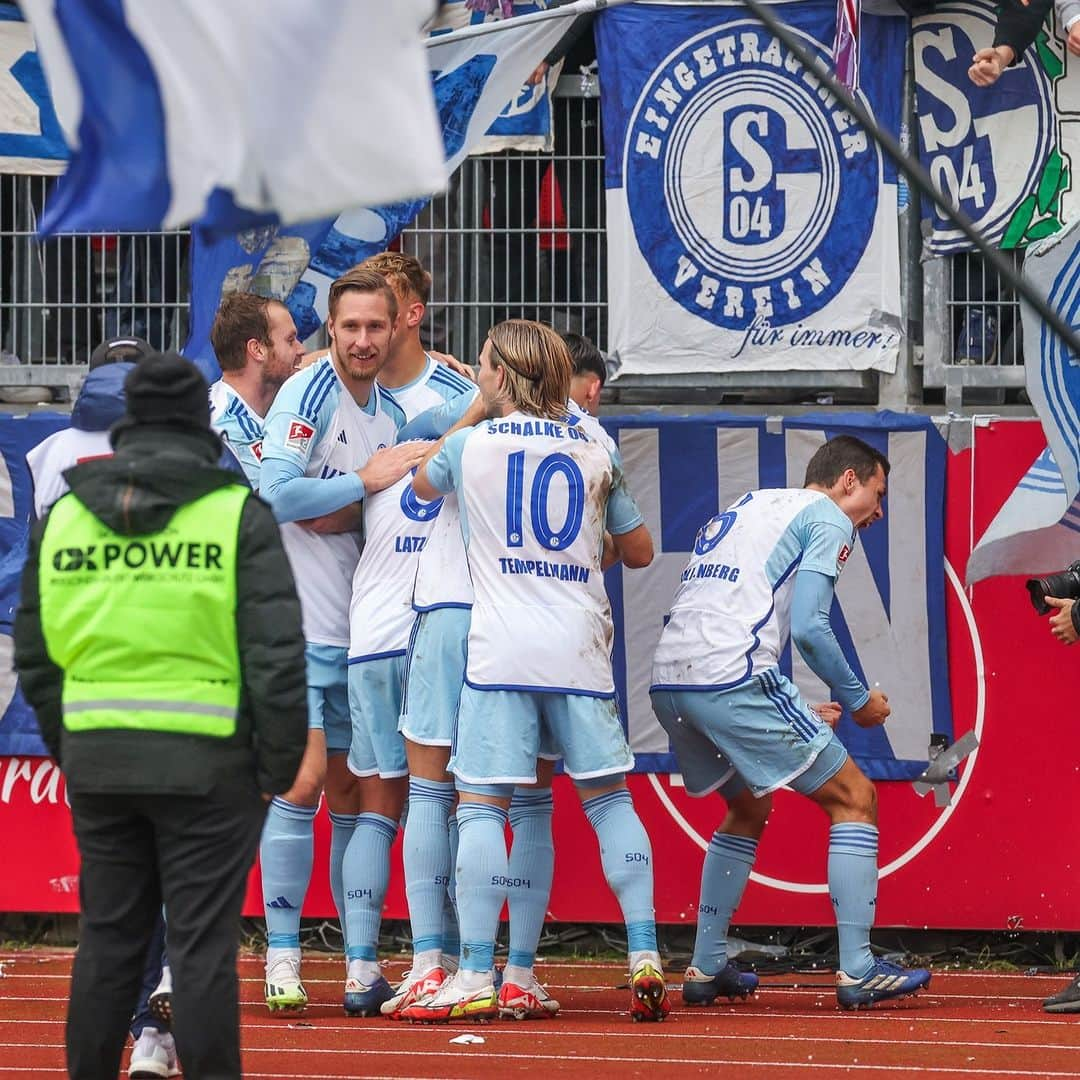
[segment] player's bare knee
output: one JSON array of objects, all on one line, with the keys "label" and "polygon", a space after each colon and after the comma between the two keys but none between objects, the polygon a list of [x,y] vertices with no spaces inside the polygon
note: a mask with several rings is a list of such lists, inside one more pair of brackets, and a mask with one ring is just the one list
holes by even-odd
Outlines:
[{"label": "player's bare knee", "polygon": [[757,839],[762,834],[772,808],[772,795],[761,798],[754,798],[748,791],[728,803],[728,812],[719,830],[734,835]]}]

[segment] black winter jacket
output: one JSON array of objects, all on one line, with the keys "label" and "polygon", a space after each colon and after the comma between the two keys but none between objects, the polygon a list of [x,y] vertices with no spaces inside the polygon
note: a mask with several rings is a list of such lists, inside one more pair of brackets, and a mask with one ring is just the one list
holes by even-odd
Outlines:
[{"label": "black winter jacket", "polygon": [[[170,733],[116,730],[73,732],[63,730],[61,704],[64,672],[50,660],[42,633],[38,571],[41,538],[49,516],[37,523],[32,531],[14,630],[16,663],[24,696],[35,710],[43,740],[63,770],[70,790],[86,793],[146,793],[205,794],[221,782],[252,784],[270,794],[285,792],[293,783],[307,739],[306,679],[300,609],[294,581],[271,510],[253,494],[241,514],[237,554],[237,636],[243,685],[236,735],[224,740]],[[221,444],[215,435],[193,429],[138,426],[116,434],[116,455],[75,466],[64,474],[75,494],[110,529],[128,536],[160,531],[180,507],[236,479],[234,474],[215,467]]]}]

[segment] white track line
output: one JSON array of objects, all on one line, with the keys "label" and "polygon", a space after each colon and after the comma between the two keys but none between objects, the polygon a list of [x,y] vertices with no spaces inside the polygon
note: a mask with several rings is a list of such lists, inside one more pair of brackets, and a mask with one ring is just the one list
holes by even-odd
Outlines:
[{"label": "white track line", "polygon": [[[1076,1077],[1075,1071],[1040,1071],[1000,1069],[972,1064],[968,1069],[960,1067],[862,1063],[858,1062],[770,1061],[735,1059],[654,1057],[562,1054],[510,1053],[499,1051],[498,1061],[517,1060],[540,1062],[597,1062],[633,1065],[675,1065],[709,1067],[724,1066],[747,1068],[764,1068],[860,1071],[887,1071],[891,1073],[939,1073],[969,1075],[992,1072],[994,1076]],[[353,1056],[361,1051],[368,1057],[465,1058],[451,1051],[384,1050],[366,1047],[360,1051],[356,1048],[343,1049],[284,1048],[274,1047],[261,1052],[280,1054],[294,1053]],[[474,1060],[488,1058],[488,1065],[494,1065],[486,1051],[468,1051],[467,1058]],[[310,1078],[313,1074],[256,1074],[247,1069],[246,1076],[298,1076]],[[321,1075],[336,1079],[352,1080],[355,1073]],[[245,1048],[245,1053],[252,1052],[250,1048]]]},{"label": "white track line", "polygon": [[[552,1037],[564,1042],[576,1039],[608,1039],[613,1032],[589,1032],[556,1028],[540,1028],[531,1023],[522,1028],[483,1026],[484,1038],[488,1041],[526,1037]],[[904,1039],[904,1046],[923,1046],[1015,1050],[1019,1051],[1036,1050],[1080,1052],[1080,1045],[1053,1043],[1028,1043],[956,1041],[936,1039]],[[443,1038],[465,1032],[475,1033],[476,1028],[451,1025],[411,1025],[391,1024],[380,1026],[320,1028],[311,1030],[322,1032],[348,1031],[367,1035],[409,1032]],[[679,1033],[651,1028],[634,1033],[649,1041],[680,1040],[732,1042],[736,1041],[761,1042],[762,1033],[732,1033],[718,1034],[695,1032]],[[896,1039],[885,1039],[768,1034],[768,1042],[790,1042],[832,1044],[871,1047],[896,1045]],[[0,1042],[0,1049],[23,1048],[64,1049],[64,1042]],[[288,1047],[286,1052],[343,1053],[369,1049],[365,1046],[345,1048],[309,1047]],[[244,1053],[275,1053],[284,1048],[274,1046],[256,1046],[244,1045]],[[275,1030],[271,1024],[257,1027],[259,1031]],[[252,1026],[245,1026],[245,1031],[252,1031]],[[628,1033],[618,1032],[624,1038]]]}]

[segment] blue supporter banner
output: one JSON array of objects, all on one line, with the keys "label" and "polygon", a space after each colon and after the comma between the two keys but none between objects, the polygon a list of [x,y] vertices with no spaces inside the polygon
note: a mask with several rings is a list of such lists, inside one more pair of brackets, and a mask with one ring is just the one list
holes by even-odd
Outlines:
[{"label": "blue supporter banner", "polygon": [[15,5],[0,3],[0,172],[55,175],[65,171],[69,151],[56,116],[34,40],[32,28]]},{"label": "blue supporter banner", "polygon": [[[596,18],[605,156],[610,352],[617,354],[618,377],[779,370],[895,370],[901,338],[896,168],[816,78],[741,4],[634,4],[602,11]],[[859,94],[881,126],[899,133],[907,19],[865,14],[862,21],[863,62]],[[806,48],[830,65],[836,18],[836,0],[802,0],[772,7]]]},{"label": "blue supporter banner", "polygon": [[57,413],[41,413],[24,417],[0,416],[0,755],[44,755],[46,751],[38,733],[35,716],[18,689],[13,667],[13,647],[12,630],[33,507],[32,479],[25,461],[26,453],[49,435],[68,426],[70,417]]},{"label": "blue supporter banner", "polygon": [[[879,681],[894,710],[886,727],[860,730],[845,713],[837,732],[862,769],[874,780],[914,779],[926,766],[931,733],[952,733],[946,646],[944,562],[944,484],[946,444],[929,419],[884,412],[869,416],[845,414],[797,417],[774,423],[763,418],[710,415],[687,418],[652,415],[605,418],[605,426],[619,443],[628,482],[654,538],[656,557],[649,569],[629,571],[616,567],[606,575],[616,628],[615,664],[617,692],[639,771],[677,772],[666,736],[653,717],[648,691],[653,653],[699,527],[749,490],[764,487],[802,487],[806,462],[825,438],[844,433],[857,435],[885,453],[892,463],[884,520],[863,532],[839,582],[833,613],[833,628],[853,668],[869,685]],[[828,701],[832,696],[790,646],[781,665],[812,704]]]},{"label": "blue supporter banner", "polygon": [[[920,159],[941,190],[973,223],[985,242],[1008,249],[1021,247],[1058,231],[1065,216],[1075,217],[1077,202],[1068,164],[1078,152],[1077,115],[1080,109],[1075,87],[1077,61],[1045,27],[1035,41],[991,87],[976,86],[967,75],[973,55],[995,42],[1000,8],[993,0],[964,0],[941,5],[912,20],[912,31]],[[974,249],[974,245],[938,209],[923,201],[925,253],[938,256]]]},{"label": "blue supporter banner", "polygon": [[[674,417],[657,414],[605,418],[605,426],[619,444],[629,484],[653,536],[657,555],[647,570],[613,569],[606,575],[616,630],[614,659],[616,690],[639,772],[677,772],[666,738],[653,716],[648,695],[653,652],[699,527],[746,492],[760,487],[801,486],[807,461],[824,439],[840,433],[856,434],[887,454],[892,464],[884,520],[863,532],[839,582],[832,623],[849,660],[864,680],[880,683],[890,699],[894,715],[883,729],[859,730],[846,714],[837,731],[859,764],[874,780],[914,779],[926,765],[931,733],[952,733],[946,648],[944,561],[944,509],[945,443],[929,419],[885,412],[872,415],[839,414],[786,418],[782,424],[756,417],[716,415]],[[32,499],[24,455],[36,442],[68,424],[65,416],[44,414],[23,419],[0,417],[0,449],[5,467],[0,479],[0,649],[11,651],[11,622],[17,598]],[[0,685],[0,755],[43,753],[34,719],[11,677]],[[783,665],[813,704],[832,696],[791,649]]]},{"label": "blue supporter banner", "polygon": [[[526,83],[501,111],[472,151],[477,154],[507,150],[550,150],[552,137],[552,94],[554,79],[550,76],[534,85]],[[435,36],[463,26],[498,20],[500,16],[466,9],[464,0],[444,0],[431,26],[431,34]],[[514,17],[530,14],[555,6],[545,0],[534,2],[514,2],[512,8]],[[572,20],[567,19],[563,28],[568,28]]]}]

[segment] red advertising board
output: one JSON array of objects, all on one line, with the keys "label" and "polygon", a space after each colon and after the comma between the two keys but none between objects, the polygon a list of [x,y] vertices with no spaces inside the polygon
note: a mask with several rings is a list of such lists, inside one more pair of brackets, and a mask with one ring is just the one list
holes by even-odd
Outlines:
[{"label": "red advertising board", "polygon": [[[967,929],[1076,930],[1080,925],[1080,889],[1074,864],[1080,813],[1080,650],[1065,651],[1033,611],[1019,578],[993,579],[966,591],[961,585],[967,554],[1045,443],[1039,423],[1014,420],[974,427],[974,446],[948,455],[946,538],[950,683],[955,738],[974,730],[980,747],[959,769],[950,806],[937,807],[933,795],[919,797],[908,782],[878,782],[881,843],[878,925]],[[51,762],[38,758],[0,758],[0,824],[6,847],[0,883],[0,911],[76,911],[78,863],[60,775]],[[782,790],[759,851],[754,876],[737,917],[741,925],[828,925],[833,920],[825,888],[827,821],[809,802]],[[724,810],[718,797],[691,801],[671,775],[632,776],[632,793],[654,844],[657,917],[670,924],[693,920],[703,851]],[[596,842],[569,783],[558,778],[555,815],[556,871],[549,915],[557,921],[619,921],[618,907],[603,881]],[[316,866],[304,914],[327,917],[333,913],[327,882],[328,822],[319,814]],[[406,916],[398,853],[387,909],[388,918]],[[246,910],[261,914],[257,875],[253,875]]]}]

